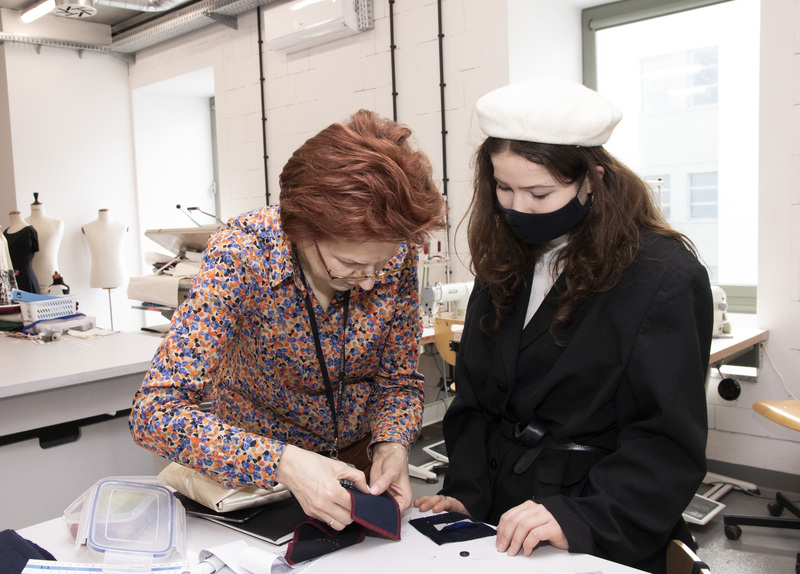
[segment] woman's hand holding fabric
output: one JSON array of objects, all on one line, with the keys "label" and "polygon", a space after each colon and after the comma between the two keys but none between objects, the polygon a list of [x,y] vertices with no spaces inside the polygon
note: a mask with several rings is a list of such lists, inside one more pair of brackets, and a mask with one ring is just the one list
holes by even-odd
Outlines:
[{"label": "woman's hand holding fabric", "polygon": [[448,496],[438,494],[436,495],[422,496],[414,501],[414,506],[424,512],[430,510],[437,513],[444,512],[456,512],[470,516],[469,513],[464,505],[458,500]]},{"label": "woman's hand holding fabric", "polygon": [[373,462],[370,473],[371,484],[370,493],[374,495],[378,495],[386,491],[396,500],[401,512],[410,507],[412,500],[412,496],[408,468],[408,451],[405,447],[395,442],[378,442],[373,447]]},{"label": "woman's hand holding fabric", "polygon": [[339,481],[345,479],[353,482],[358,490],[367,494],[369,490],[364,473],[344,463],[288,444],[285,449],[276,473],[277,482],[285,485],[293,494],[307,514],[327,524],[333,529],[340,530],[352,522],[351,513],[351,497],[347,490],[340,485]]},{"label": "woman's hand holding fabric", "polygon": [[518,506],[512,508],[502,515],[497,528],[496,548],[500,552],[506,552],[512,556],[517,555],[522,548],[524,556],[529,556],[537,545],[541,542],[547,542],[556,548],[568,550],[569,544],[560,526],[553,516],[544,506],[533,501],[529,500]]}]

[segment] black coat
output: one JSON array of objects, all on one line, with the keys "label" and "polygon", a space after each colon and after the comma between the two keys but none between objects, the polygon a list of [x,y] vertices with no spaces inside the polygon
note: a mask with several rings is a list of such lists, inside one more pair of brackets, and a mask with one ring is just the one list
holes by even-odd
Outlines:
[{"label": "black coat", "polygon": [[[701,483],[706,470],[707,417],[705,391],[713,321],[713,304],[707,271],[677,240],[647,234],[635,260],[612,289],[594,296],[577,310],[573,323],[557,332],[565,346],[557,346],[548,330],[555,308],[546,299],[523,331],[530,286],[495,336],[487,337],[480,331],[479,318],[494,312],[487,294],[476,284],[468,306],[456,367],[456,396],[444,418],[443,427],[450,464],[442,492],[463,502],[473,517],[495,524],[504,512],[532,498],[547,507],[562,528],[572,552],[588,553],[653,572],[663,572],[666,543],[671,538],[691,539],[681,515]],[[508,436],[509,424],[541,422],[549,433],[543,444],[575,443],[596,448],[587,452],[544,448],[526,470],[520,457],[529,450]],[[550,295],[561,288],[558,280]]]}]

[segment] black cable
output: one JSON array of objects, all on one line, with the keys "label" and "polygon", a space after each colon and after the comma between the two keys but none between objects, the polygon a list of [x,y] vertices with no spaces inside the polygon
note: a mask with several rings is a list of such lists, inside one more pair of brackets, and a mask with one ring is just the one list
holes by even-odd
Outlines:
[{"label": "black cable", "polygon": [[389,12],[390,34],[390,46],[391,68],[392,99],[393,113],[393,120],[397,122],[397,100],[396,77],[395,56],[396,46],[394,40],[394,25],[393,8],[396,0],[389,0]]},{"label": "black cable", "polygon": [[258,17],[257,29],[259,60],[259,71],[262,118],[262,135],[263,157],[265,184],[265,190],[266,206],[270,205],[269,189],[268,170],[267,138],[266,133],[266,120],[267,122],[265,107],[265,84],[263,56],[263,46],[262,31],[263,21],[261,13],[261,6],[257,6],[257,19]]},{"label": "black cable", "polygon": [[445,116],[445,89],[444,74],[443,51],[443,36],[444,38],[442,23],[442,1],[438,0],[438,30],[439,52],[440,87],[442,139],[442,151],[443,181],[443,196],[447,196],[448,179],[447,174],[447,162],[446,139],[447,134]]}]

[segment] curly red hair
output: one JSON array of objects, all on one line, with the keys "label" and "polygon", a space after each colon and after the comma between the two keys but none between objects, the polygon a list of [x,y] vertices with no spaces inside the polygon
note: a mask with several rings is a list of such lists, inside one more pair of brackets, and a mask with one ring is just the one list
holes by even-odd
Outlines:
[{"label": "curly red hair", "polygon": [[445,203],[433,180],[430,161],[423,152],[411,147],[411,129],[366,110],[359,110],[344,123],[332,124],[308,140],[294,152],[280,175],[280,198],[282,227],[293,244],[324,240],[353,241],[378,241],[420,244],[426,241],[431,233],[445,227]]}]

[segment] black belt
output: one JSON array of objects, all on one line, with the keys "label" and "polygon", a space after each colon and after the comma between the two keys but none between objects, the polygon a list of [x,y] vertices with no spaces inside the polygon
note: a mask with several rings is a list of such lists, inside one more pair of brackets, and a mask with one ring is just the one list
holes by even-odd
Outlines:
[{"label": "black belt", "polygon": [[582,445],[568,439],[557,441],[550,435],[547,428],[544,424],[534,421],[526,424],[520,421],[515,421],[502,417],[500,426],[501,434],[506,438],[527,449],[519,458],[514,465],[513,470],[515,474],[522,474],[529,468],[544,449],[549,449],[566,451],[587,452],[608,453],[608,450],[594,446]]},{"label": "black belt", "polygon": [[526,424],[520,421],[513,421],[503,417],[500,424],[501,433],[504,437],[526,448],[544,448],[560,450],[591,452],[609,452],[603,448],[579,444],[567,439],[558,442],[550,435],[545,425],[535,421],[530,422]]}]

